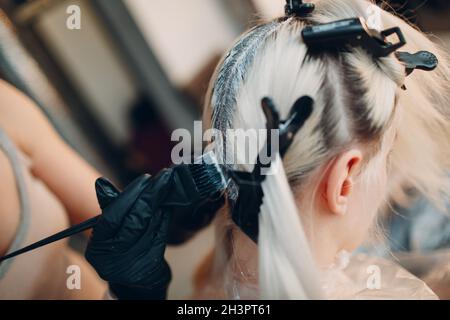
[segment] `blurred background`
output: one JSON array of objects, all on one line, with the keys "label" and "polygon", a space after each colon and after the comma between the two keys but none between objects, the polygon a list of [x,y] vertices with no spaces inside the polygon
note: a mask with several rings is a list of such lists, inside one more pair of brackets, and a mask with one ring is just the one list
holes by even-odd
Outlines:
[{"label": "blurred background", "polygon": [[[0,77],[22,90],[34,100],[48,116],[63,138],[87,160],[104,174],[120,185],[124,185],[138,175],[147,172],[152,174],[169,165],[172,144],[170,136],[173,129],[182,128],[192,130],[193,121],[201,117],[202,103],[209,80],[220,57],[232,44],[236,37],[261,19],[267,19],[283,15],[284,0],[19,0],[0,0]],[[450,0],[398,0],[388,1],[391,7],[424,30],[433,34],[438,42],[450,48]],[[213,230],[205,230],[184,247],[168,249],[167,257],[173,269],[174,278],[169,298],[187,298],[192,290],[191,278],[192,272],[212,245]],[[77,5],[81,10],[81,30],[71,30],[66,27],[66,21],[70,14],[66,11],[70,5]],[[84,241],[74,240],[73,245],[82,248]]]}]

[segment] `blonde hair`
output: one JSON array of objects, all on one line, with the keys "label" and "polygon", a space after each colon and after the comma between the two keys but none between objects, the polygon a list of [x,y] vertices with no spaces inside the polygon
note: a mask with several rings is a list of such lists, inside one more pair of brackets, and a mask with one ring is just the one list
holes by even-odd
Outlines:
[{"label": "blonde hair", "polygon": [[[254,129],[265,129],[265,118],[260,106],[261,99],[266,96],[271,97],[279,109],[282,118],[286,118],[292,105],[300,96],[309,95],[315,100],[314,113],[299,132],[283,160],[284,168],[280,174],[268,179],[263,186],[265,197],[260,213],[259,262],[259,280],[262,298],[317,298],[321,296],[314,277],[314,266],[292,194],[279,193],[289,184],[292,189],[300,186],[310,173],[324,165],[352,143],[378,145],[394,117],[398,136],[394,147],[390,183],[390,196],[401,202],[408,188],[415,188],[434,201],[442,198],[443,193],[448,193],[449,143],[450,133],[448,103],[449,82],[448,61],[444,53],[423,34],[400,19],[382,10],[381,19],[384,28],[399,26],[404,34],[408,44],[403,50],[410,52],[425,50],[435,53],[441,63],[435,72],[415,72],[405,80],[405,67],[392,55],[385,58],[375,59],[362,49],[356,48],[348,52],[322,54],[317,56],[310,55],[301,37],[301,30],[307,25],[329,22],[347,18],[365,17],[371,2],[363,0],[315,0],[316,10],[307,18],[283,18],[256,26],[240,38],[219,65],[213,78],[206,101],[204,120],[220,132],[231,128]],[[230,195],[231,203],[237,196],[237,190]],[[251,170],[251,166],[244,166],[244,170]],[[408,91],[400,90],[404,84]]]}]

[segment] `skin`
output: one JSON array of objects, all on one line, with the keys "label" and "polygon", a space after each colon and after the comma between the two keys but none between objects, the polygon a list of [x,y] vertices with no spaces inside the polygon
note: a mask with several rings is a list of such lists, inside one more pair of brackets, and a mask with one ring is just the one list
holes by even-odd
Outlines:
[{"label": "skin", "polygon": [[2,201],[0,201],[0,218],[2,222],[0,225],[0,255],[4,255],[14,236],[19,224],[19,216],[18,214],[20,207],[15,179],[8,158],[0,150],[0,193],[2,196]]},{"label": "skin", "polygon": [[[96,197],[94,186],[95,180],[101,175],[87,163],[63,141],[37,106],[27,97],[5,82],[0,81],[0,127],[4,130],[14,143],[31,161],[31,174],[45,184],[48,188],[64,205],[71,223],[77,224],[96,215],[100,210]],[[0,228],[0,254],[5,254],[15,234],[20,218],[19,202],[14,179],[9,161],[0,150],[0,191],[2,195],[2,201],[0,201]]]}]

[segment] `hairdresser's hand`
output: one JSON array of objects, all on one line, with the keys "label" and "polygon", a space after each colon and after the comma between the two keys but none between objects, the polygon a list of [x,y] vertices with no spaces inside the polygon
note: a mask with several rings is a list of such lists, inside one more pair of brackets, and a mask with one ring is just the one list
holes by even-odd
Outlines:
[{"label": "hairdresser's hand", "polygon": [[96,183],[96,189],[98,200],[102,209],[102,215],[94,229],[85,254],[86,258],[99,274],[101,278],[109,282],[112,292],[120,299],[155,299],[160,300],[166,298],[168,285],[171,279],[171,271],[164,257],[169,217],[167,213],[161,211],[159,203],[163,193],[167,193],[166,185],[170,185],[171,173],[168,169],[153,179],[147,175],[140,177],[128,186],[123,192],[119,192],[110,182],[102,178],[98,179]]}]

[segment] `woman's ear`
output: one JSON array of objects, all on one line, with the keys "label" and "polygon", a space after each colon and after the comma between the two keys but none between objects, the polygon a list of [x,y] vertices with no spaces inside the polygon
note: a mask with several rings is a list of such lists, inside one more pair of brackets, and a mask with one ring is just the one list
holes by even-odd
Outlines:
[{"label": "woman's ear", "polygon": [[357,172],[357,170],[362,160],[362,152],[358,149],[352,149],[340,155],[331,166],[329,173],[327,176],[325,195],[326,195],[326,200],[329,210],[334,214],[345,215],[347,212],[349,197],[352,192],[354,182],[354,178]]}]

